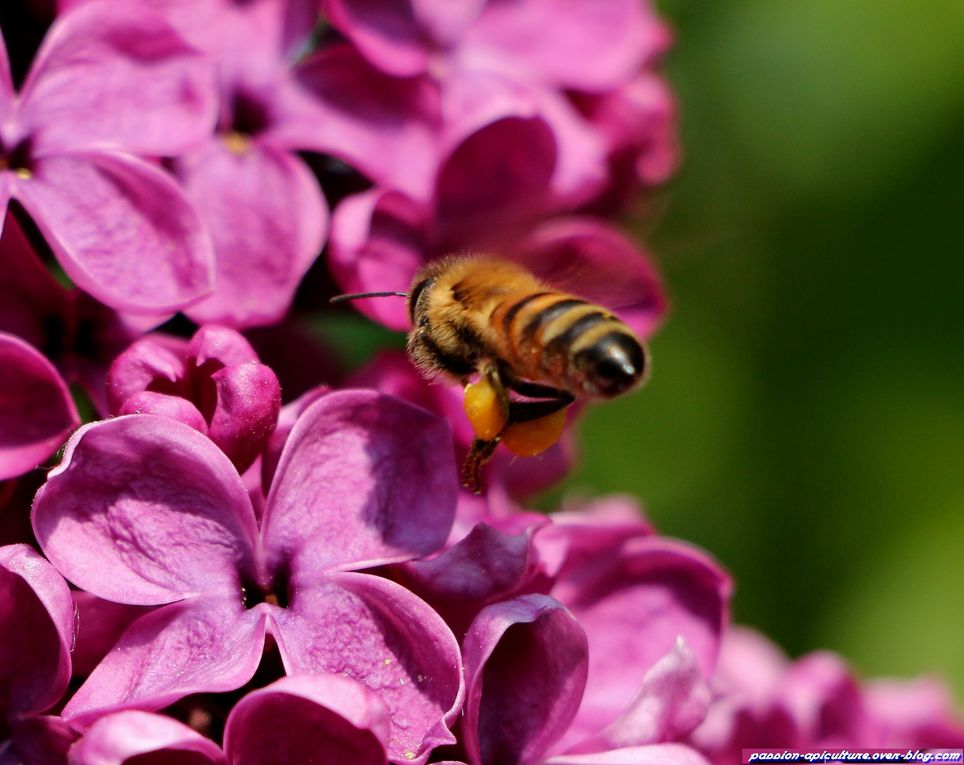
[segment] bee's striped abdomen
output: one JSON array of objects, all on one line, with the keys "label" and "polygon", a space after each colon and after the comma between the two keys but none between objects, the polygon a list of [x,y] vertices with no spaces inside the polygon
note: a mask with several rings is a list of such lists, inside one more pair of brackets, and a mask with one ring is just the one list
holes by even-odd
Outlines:
[{"label": "bee's striped abdomen", "polygon": [[510,362],[517,372],[528,378],[560,384],[570,391],[595,396],[609,397],[625,391],[641,379],[645,365],[645,354],[639,342],[626,325],[606,309],[565,293],[555,292],[533,292],[506,296],[492,314],[492,322],[504,335],[511,355]]}]

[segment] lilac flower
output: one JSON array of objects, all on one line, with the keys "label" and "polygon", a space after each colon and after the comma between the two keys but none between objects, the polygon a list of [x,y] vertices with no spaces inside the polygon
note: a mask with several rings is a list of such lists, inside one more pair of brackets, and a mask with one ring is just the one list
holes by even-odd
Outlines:
[{"label": "lilac flower", "polygon": [[67,584],[51,565],[27,545],[0,546],[0,727],[0,760],[44,765],[61,760],[73,737],[68,727],[58,718],[43,715],[60,700],[67,687],[71,671],[70,651],[74,624],[74,612]]},{"label": "lilac flower", "polygon": [[[607,137],[584,120],[566,93],[573,91],[600,95],[628,84],[644,66],[650,66],[667,45],[669,34],[648,6],[633,0],[610,0],[604,4],[582,0],[568,4],[564,13],[547,0],[502,3],[479,0],[454,7],[437,1],[366,3],[326,0],[325,9],[334,26],[348,38],[382,77],[355,63],[357,88],[372,95],[392,88],[381,80],[391,76],[401,83],[394,88],[398,98],[409,103],[409,122],[423,120],[425,111],[433,118],[423,131],[409,130],[412,154],[422,148],[424,134],[434,132],[436,167],[483,133],[491,134],[484,141],[512,159],[505,163],[477,163],[479,173],[491,176],[538,157],[547,165],[546,200],[564,201],[570,206],[591,197],[606,182]],[[430,178],[423,174],[402,178],[386,176],[386,168],[373,168],[371,158],[351,157],[365,173],[380,183],[424,201],[428,196]],[[417,90],[413,82],[438,91],[436,106]]]},{"label": "lilac flower", "polygon": [[144,313],[161,313],[181,308],[210,291],[213,258],[206,232],[184,195],[164,172],[134,155],[169,156],[184,150],[209,132],[214,115],[214,91],[209,64],[160,19],[147,13],[97,4],[63,15],[51,28],[19,93],[14,92],[5,50],[0,52],[0,209],[5,210],[10,198],[18,200],[33,219],[66,273],[79,287],[115,308]]},{"label": "lilac flower", "polygon": [[67,386],[51,363],[33,347],[14,336],[0,332],[0,480],[10,479],[31,470],[48,457],[62,444],[68,434],[79,422],[79,417]]},{"label": "lilac flower", "polygon": [[155,319],[117,313],[77,288],[69,289],[60,285],[46,269],[27,241],[15,217],[8,213],[0,238],[0,330],[17,335],[43,352],[69,384],[78,384],[100,414],[107,414],[104,386],[107,369],[112,361],[133,339],[151,326]]},{"label": "lilac flower", "polygon": [[462,689],[457,642],[442,620],[422,601],[392,581],[358,570],[427,554],[442,545],[452,521],[456,491],[451,442],[446,425],[421,410],[373,392],[345,391],[326,395],[306,410],[290,433],[274,478],[259,529],[249,496],[234,466],[206,437],[180,422],[150,415],[126,416],[85,426],[68,443],[63,463],[51,472],[34,503],[34,531],[47,555],[70,580],[95,596],[122,603],[160,606],[136,620],[64,708],[65,718],[82,727],[109,712],[127,708],[158,709],[190,693],[233,690],[249,680],[258,666],[266,634],[273,636],[288,674],[331,672],[359,680],[374,691],[392,712],[389,757],[424,762],[432,747],[452,741],[448,728],[461,703]]},{"label": "lilac flower", "polygon": [[199,328],[190,342],[160,335],[148,336],[134,343],[114,361],[107,378],[108,403],[112,414],[153,413],[178,419],[205,434],[226,453],[240,472],[244,472],[261,452],[277,421],[281,403],[280,386],[272,370],[258,361],[257,355],[245,339],[234,330],[215,326]]},{"label": "lilac flower", "polygon": [[189,753],[200,763],[240,765],[254,761],[265,765],[315,761],[323,752],[324,761],[333,765],[379,765],[385,763],[390,726],[388,711],[378,695],[356,682],[336,675],[320,674],[287,677],[247,694],[232,709],[225,726],[223,751],[211,741],[183,724],[161,715],[137,711],[123,711],[108,715],[97,721],[71,751],[71,765],[119,765],[149,754],[156,763],[178,763]]},{"label": "lilac flower", "polygon": [[[461,738],[471,765],[492,765],[511,761],[521,765],[610,762],[631,765],[660,762],[675,765],[703,763],[702,758],[693,750],[675,743],[653,743],[648,745],[606,747],[584,757],[574,754],[546,757],[558,744],[576,715],[586,682],[589,666],[587,637],[577,621],[557,602],[545,596],[529,595],[486,607],[472,624],[464,643],[467,681],[466,705]],[[644,688],[647,715],[651,722],[680,715],[678,701],[657,678]],[[650,679],[662,669],[657,665],[646,677]],[[626,665],[613,658],[625,669]]]},{"label": "lilac flower", "polygon": [[308,166],[294,153],[305,145],[297,135],[311,131],[314,123],[300,126],[301,114],[286,107],[288,101],[299,99],[296,61],[311,32],[318,10],[302,0],[258,0],[241,3],[230,0],[114,0],[115,7],[140,8],[145,5],[164,16],[191,43],[208,54],[217,66],[219,105],[216,133],[177,158],[171,167],[213,236],[216,255],[216,279],[213,293],[185,311],[197,323],[218,323],[240,328],[278,322],[286,313],[301,278],[323,249],[328,225],[328,207]]},{"label": "lilac flower", "polygon": [[812,653],[792,662],[767,638],[747,628],[731,627],[723,643],[719,667],[713,679],[714,698],[704,722],[693,733],[691,741],[715,763],[726,765],[741,762],[741,747],[787,747],[810,749],[854,747],[960,747],[964,741],[964,723],[955,719],[949,697],[939,685],[923,679],[913,683],[877,682],[861,685],[841,657],[825,651]]}]

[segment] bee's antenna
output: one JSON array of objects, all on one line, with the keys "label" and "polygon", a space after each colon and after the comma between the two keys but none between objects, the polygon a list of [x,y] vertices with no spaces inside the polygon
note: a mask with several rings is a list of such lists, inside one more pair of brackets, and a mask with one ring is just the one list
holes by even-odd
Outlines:
[{"label": "bee's antenna", "polygon": [[404,297],[408,297],[407,292],[393,291],[385,291],[381,292],[369,292],[348,294],[344,294],[332,297],[328,302],[334,304],[356,299],[378,297],[386,297],[391,296]]}]

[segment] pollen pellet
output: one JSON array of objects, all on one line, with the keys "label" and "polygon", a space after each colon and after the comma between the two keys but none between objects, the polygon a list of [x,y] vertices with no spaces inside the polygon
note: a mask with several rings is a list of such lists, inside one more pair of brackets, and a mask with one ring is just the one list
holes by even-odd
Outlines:
[{"label": "pollen pellet", "polygon": [[566,421],[566,411],[562,409],[554,413],[541,418],[526,422],[514,424],[507,428],[502,437],[502,443],[513,453],[519,456],[533,456],[539,454],[554,445],[560,438],[564,429]]},{"label": "pollen pellet", "polygon": [[473,428],[475,435],[482,440],[490,440],[496,437],[502,431],[506,421],[506,415],[500,407],[496,391],[486,378],[482,377],[478,382],[469,384],[465,387],[464,410]]}]

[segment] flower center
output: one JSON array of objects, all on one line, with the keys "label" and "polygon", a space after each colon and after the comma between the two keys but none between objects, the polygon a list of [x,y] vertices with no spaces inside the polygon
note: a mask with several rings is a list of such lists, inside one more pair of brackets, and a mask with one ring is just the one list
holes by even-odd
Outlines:
[{"label": "flower center", "polygon": [[288,607],[287,576],[277,576],[269,587],[263,587],[254,581],[246,580],[242,582],[241,594],[244,607],[249,610],[261,603],[265,603],[283,608]]},{"label": "flower center", "polygon": [[31,148],[29,139],[23,139],[9,148],[0,144],[0,171],[10,170],[19,178],[26,180],[31,178],[33,174],[31,155]]}]

